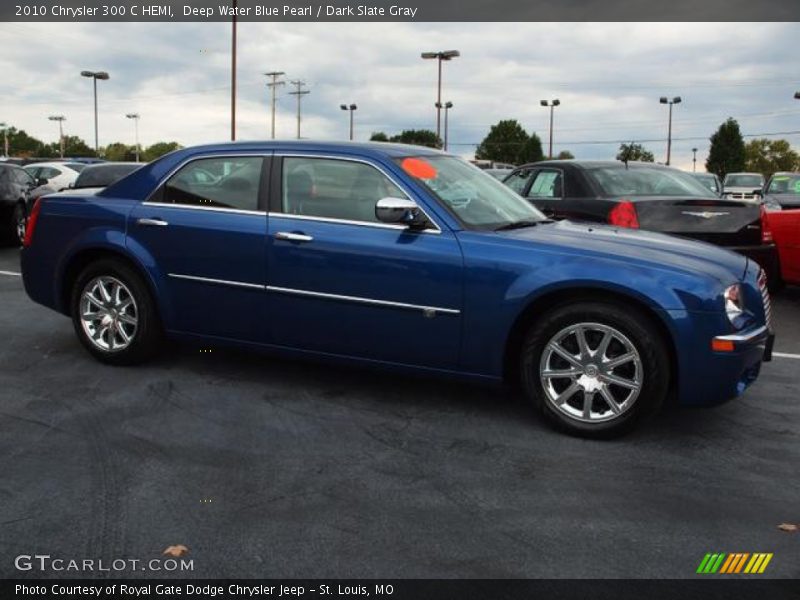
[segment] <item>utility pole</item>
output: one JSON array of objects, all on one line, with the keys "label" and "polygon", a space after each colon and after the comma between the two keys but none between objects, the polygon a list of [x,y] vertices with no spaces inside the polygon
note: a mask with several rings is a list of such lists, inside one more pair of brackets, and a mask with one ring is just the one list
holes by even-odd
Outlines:
[{"label": "utility pole", "polygon": [[277,81],[278,77],[285,74],[284,72],[268,72],[263,74],[273,80],[265,85],[271,89],[271,139],[275,139],[275,126],[276,104],[276,86],[285,85],[285,81]]},{"label": "utility pole", "polygon": [[62,115],[54,115],[47,118],[52,121],[57,121],[59,125],[59,139],[60,157],[64,159],[65,148],[63,130],[63,121],[67,119]]},{"label": "utility pole", "polygon": [[3,131],[4,143],[4,156],[8,158],[9,147],[7,125],[5,122],[0,123],[0,127]]},{"label": "utility pole", "polygon": [[238,4],[237,0],[233,0],[232,35],[232,50],[231,54],[232,58],[231,69],[231,140],[236,141],[236,108],[237,54],[237,12]]},{"label": "utility pole", "polygon": [[307,84],[301,80],[295,80],[290,82],[290,83],[296,87],[296,91],[289,92],[290,95],[295,95],[297,98],[297,139],[301,139],[301,102],[302,96],[310,93],[310,91],[301,89]]}]

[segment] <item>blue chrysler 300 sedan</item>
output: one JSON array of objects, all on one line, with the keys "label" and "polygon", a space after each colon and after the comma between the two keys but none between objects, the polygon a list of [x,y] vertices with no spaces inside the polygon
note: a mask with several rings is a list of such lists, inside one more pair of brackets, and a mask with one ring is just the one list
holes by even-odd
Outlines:
[{"label": "blue chrysler 300 sedan", "polygon": [[486,381],[514,380],[547,418],[573,434],[605,436],[625,431],[672,393],[685,405],[710,405],[734,397],[755,380],[772,344],[769,301],[762,272],[751,260],[715,247],[652,233],[549,220],[514,192],[459,158],[424,148],[387,144],[274,142],[211,145],[172,152],[101,191],[77,190],[43,197],[32,212],[21,257],[25,287],[31,299],[72,317],[79,340],[96,359],[117,365],[137,363],[155,354],[162,336],[263,347],[290,353],[468,377]]}]

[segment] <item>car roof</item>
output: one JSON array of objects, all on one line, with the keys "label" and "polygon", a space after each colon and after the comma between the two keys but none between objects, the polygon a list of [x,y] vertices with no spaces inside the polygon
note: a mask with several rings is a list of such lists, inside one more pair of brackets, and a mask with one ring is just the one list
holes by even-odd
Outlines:
[{"label": "car roof", "polygon": [[737,175],[745,175],[762,177],[764,176],[760,173],[754,172],[734,172],[730,173],[727,173],[726,176]]},{"label": "car roof", "polygon": [[119,166],[143,166],[147,163],[141,162],[137,163],[132,161],[110,161],[108,162],[87,164],[85,168],[80,173],[84,173],[89,170],[97,170],[101,169],[114,167]]},{"label": "car roof", "polygon": [[444,154],[436,149],[422,146],[384,142],[366,142],[295,140],[270,140],[268,141],[240,141],[194,146],[175,151],[175,154],[185,153],[187,156],[217,151],[223,152],[236,151],[249,151],[278,150],[329,151],[333,152],[356,151],[366,154],[380,155],[392,157],[430,155]]},{"label": "car roof", "polygon": [[[566,159],[560,159],[554,160],[550,159],[531,163],[527,163],[516,168],[518,169],[523,168],[546,167],[557,167],[567,165],[582,169],[607,168],[626,168],[626,163],[616,160],[604,160]],[[669,167],[657,163],[636,161],[628,161],[627,168],[640,168],[644,167],[666,169],[673,169]]]},{"label": "car roof", "polygon": [[68,162],[69,161],[58,161],[56,162],[41,162],[31,163],[24,165],[24,168],[33,167],[50,167],[54,168],[59,167],[63,167],[70,168]]}]

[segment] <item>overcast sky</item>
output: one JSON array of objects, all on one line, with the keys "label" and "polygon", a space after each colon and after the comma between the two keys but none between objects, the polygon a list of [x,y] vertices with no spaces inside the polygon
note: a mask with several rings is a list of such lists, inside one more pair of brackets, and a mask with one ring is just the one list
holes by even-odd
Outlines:
[{"label": "overcast sky", "polygon": [[[398,132],[409,128],[435,128],[436,61],[422,61],[420,51],[458,49],[463,56],[444,65],[444,100],[455,103],[450,113],[450,150],[468,157],[493,123],[505,118],[518,119],[528,131],[540,134],[547,152],[548,110],[539,105],[540,99],[560,98],[555,121],[555,152],[568,148],[579,158],[613,158],[620,140],[652,140],[643,143],[663,162],[666,150],[667,107],[658,103],[659,96],[682,96],[684,102],[675,108],[673,127],[673,165],[691,169],[691,148],[697,146],[699,171],[706,155],[709,136],[728,115],[738,119],[744,134],[800,130],[800,102],[791,96],[800,89],[800,24],[732,23],[657,24],[533,23],[240,23],[239,30],[238,138],[245,139],[269,138],[269,118],[265,71],[286,71],[286,79],[303,79],[311,93],[303,98],[302,136],[317,139],[344,139],[348,134],[348,116],[338,105],[356,102],[355,139],[368,139],[372,131]],[[230,139],[230,23],[86,23],[0,24],[0,36],[5,42],[0,58],[0,119],[48,142],[57,140],[57,126],[46,117],[57,113],[66,116],[65,133],[78,135],[93,144],[91,80],[79,77],[80,70],[108,70],[112,79],[99,83],[100,145],[116,141],[133,143],[133,126],[124,113],[139,112],[141,144],[174,140],[186,145]],[[285,139],[295,137],[295,102],[288,85],[279,89],[277,135]],[[783,135],[798,149],[800,134]]]}]

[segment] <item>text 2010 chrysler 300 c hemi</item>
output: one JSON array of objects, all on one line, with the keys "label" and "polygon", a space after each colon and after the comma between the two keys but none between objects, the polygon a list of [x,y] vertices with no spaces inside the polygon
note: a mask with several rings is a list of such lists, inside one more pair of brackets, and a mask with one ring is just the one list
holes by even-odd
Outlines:
[{"label": "text 2010 chrysler 300 c hemi", "polygon": [[425,148],[384,144],[277,142],[226,144],[191,148],[171,153],[97,193],[66,192],[42,198],[32,212],[22,253],[24,284],[31,299],[72,317],[78,338],[95,358],[114,365],[142,362],[158,349],[161,336],[264,347],[284,352],[469,377],[486,381],[516,380],[545,416],[569,432],[595,436],[619,433],[658,407],[671,391],[686,405],[715,404],[740,394],[755,379],[771,348],[769,300],[760,268],[746,258],[709,245],[646,232],[551,221],[504,185],[458,158]]}]

